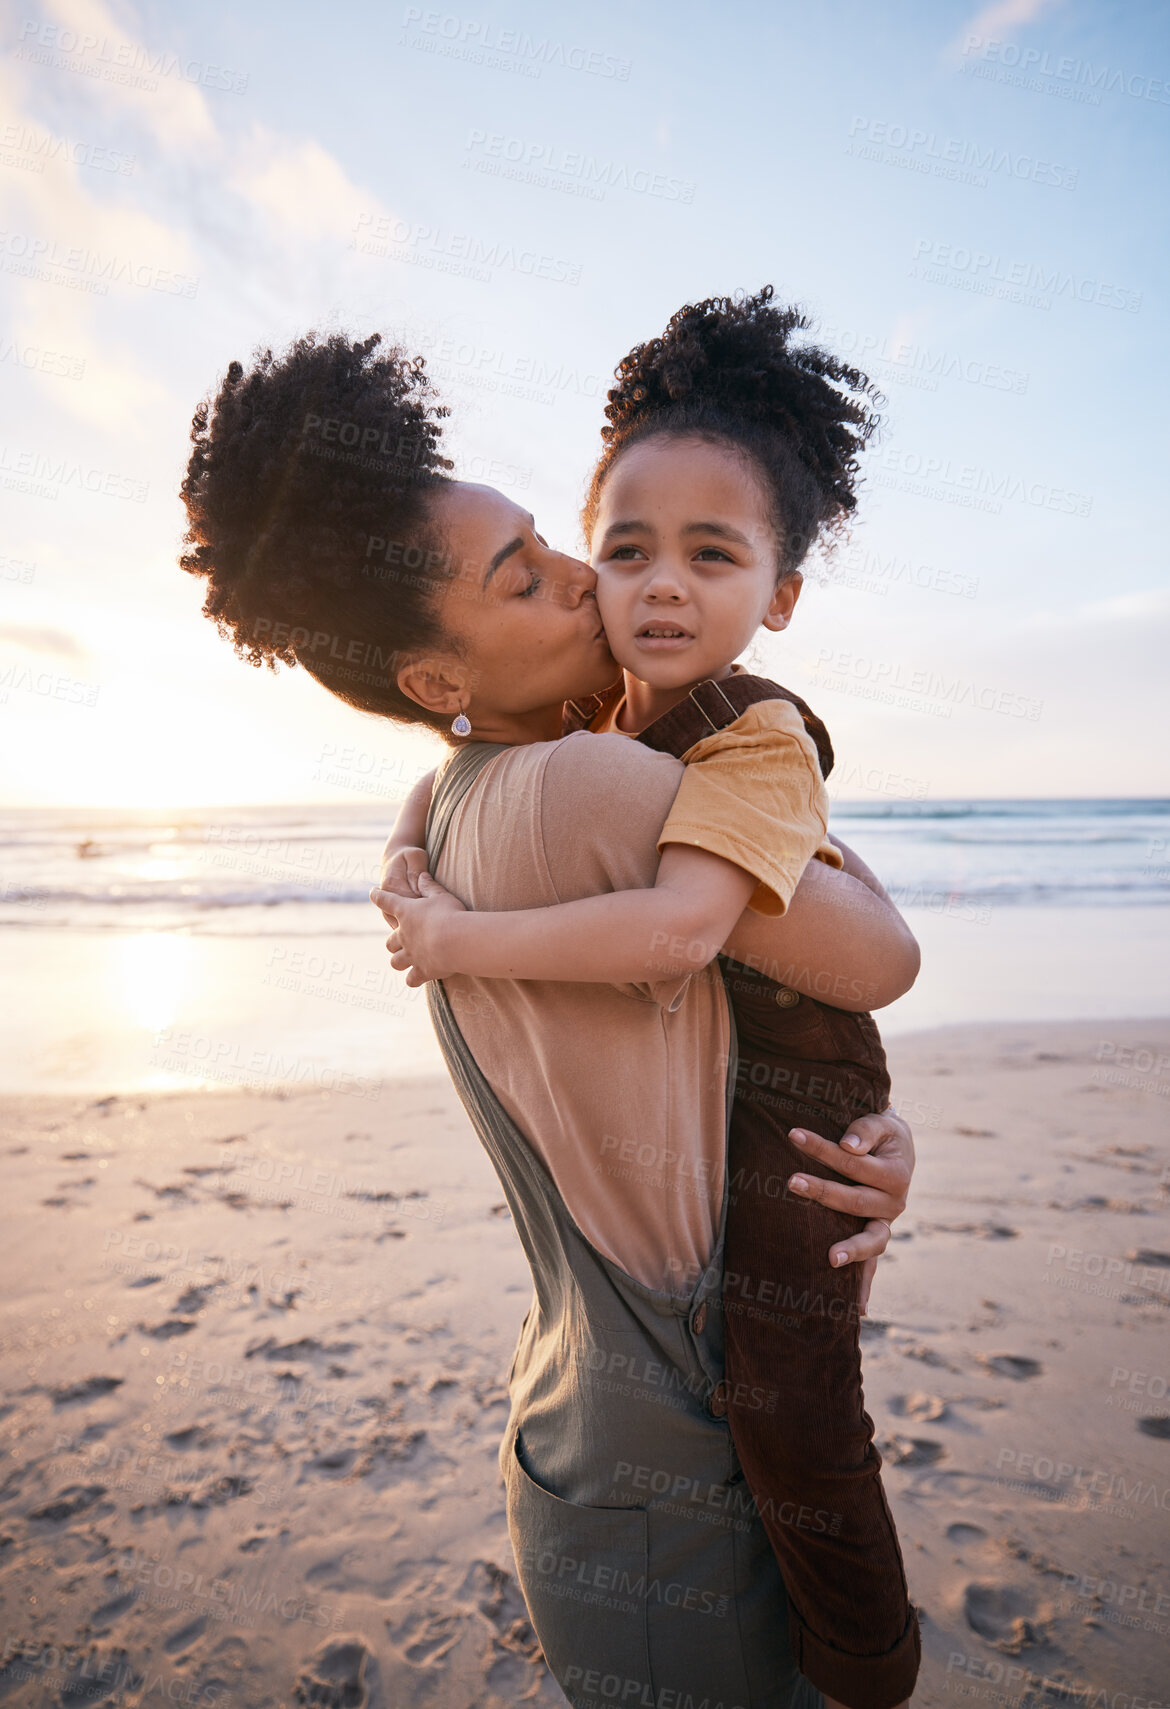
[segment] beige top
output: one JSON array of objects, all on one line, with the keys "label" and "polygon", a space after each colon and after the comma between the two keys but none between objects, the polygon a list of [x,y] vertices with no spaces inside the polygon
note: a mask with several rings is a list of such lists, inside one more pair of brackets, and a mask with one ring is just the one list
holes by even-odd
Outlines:
[{"label": "beige top", "polygon": [[[728,1012],[718,969],[714,966],[651,984],[614,985],[451,976],[443,981],[459,1028],[490,1085],[549,1171],[575,1223],[587,1240],[635,1279],[650,1287],[686,1293],[713,1253],[724,1187]],[[578,732],[559,741],[510,747],[490,763],[455,814],[435,876],[467,905],[486,911],[547,906],[593,894],[654,886],[658,862],[657,843],[684,771],[678,759],[623,740]]]},{"label": "beige top", "polygon": [[[683,755],[687,770],[658,840],[659,849],[672,842],[698,846],[736,864],[759,881],[747,906],[768,916],[784,913],[808,860],[814,856],[839,869],[844,864],[839,850],[827,838],[829,804],[815,747],[796,708],[789,701],[771,700],[754,704],[728,726],[701,739]],[[624,694],[593,721],[594,731],[631,735],[617,729],[616,720],[625,704]]]}]

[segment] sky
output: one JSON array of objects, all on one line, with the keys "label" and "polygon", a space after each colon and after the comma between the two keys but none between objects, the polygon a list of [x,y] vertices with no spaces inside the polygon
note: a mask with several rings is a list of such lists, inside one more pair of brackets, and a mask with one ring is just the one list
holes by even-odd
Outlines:
[{"label": "sky", "polygon": [[792,628],[754,644],[745,661],[803,694],[831,727],[843,799],[1166,795],[1165,683],[1170,636],[1165,540],[1165,192],[1170,111],[1170,11],[1142,0],[1126,7],[1064,0],[902,0],[898,3],[597,4],[456,0],[448,10],[388,3],[131,4],[54,0],[12,7],[0,29],[0,495],[0,801],[10,805],[157,806],[396,798],[437,756],[434,741],[342,706],[302,671],[249,668],[201,614],[203,585],[177,568],[184,521],[178,498],[193,410],[231,361],[311,328],[382,332],[425,355],[451,412],[448,446],[460,473],[526,501],[546,539],[582,552],[578,513],[614,365],[685,302],[769,283],[812,316],[817,338],[870,372],[888,400],[851,537],[830,562],[813,561]]}]

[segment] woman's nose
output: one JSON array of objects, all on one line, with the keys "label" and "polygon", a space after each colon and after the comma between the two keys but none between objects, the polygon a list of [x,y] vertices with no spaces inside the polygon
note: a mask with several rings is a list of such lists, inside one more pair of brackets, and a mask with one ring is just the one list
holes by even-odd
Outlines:
[{"label": "woman's nose", "polygon": [[584,598],[593,596],[597,583],[597,575],[590,565],[562,554],[558,579],[566,605],[576,608]]}]

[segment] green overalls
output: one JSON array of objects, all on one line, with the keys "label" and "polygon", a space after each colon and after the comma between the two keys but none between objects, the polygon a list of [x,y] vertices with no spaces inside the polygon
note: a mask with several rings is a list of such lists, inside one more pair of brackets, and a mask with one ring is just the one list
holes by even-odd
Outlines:
[{"label": "green overalls", "polygon": [[[788,1642],[787,1602],[781,1575],[738,1463],[727,1422],[720,1297],[726,1193],[712,1262],[689,1297],[651,1289],[627,1275],[582,1236],[545,1168],[490,1088],[463,1040],[441,981],[426,986],[432,1018],[452,1079],[498,1175],[533,1274],[534,1294],[509,1372],[510,1416],[500,1452],[509,1529],[523,1593],[549,1668],[575,1709],[823,1709],[823,1696],[797,1673]],[[452,816],[500,745],[472,742],[455,753],[437,776],[427,827],[428,865],[435,874]],[[729,1086],[734,1086],[734,1038]]]}]

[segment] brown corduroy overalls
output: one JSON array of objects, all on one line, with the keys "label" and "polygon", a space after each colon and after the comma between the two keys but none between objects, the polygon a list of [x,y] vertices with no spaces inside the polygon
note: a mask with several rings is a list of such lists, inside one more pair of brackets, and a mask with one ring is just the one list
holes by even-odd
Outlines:
[{"label": "brown corduroy overalls", "polygon": [[[792,1648],[800,1670],[823,1691],[856,1709],[888,1709],[911,1695],[920,1663],[918,1616],[910,1603],[899,1542],[882,1486],[872,1421],[864,1408],[860,1361],[859,1264],[833,1270],[827,1261],[830,1245],[859,1231],[864,1220],[791,1196],[786,1183],[793,1172],[847,1181],[791,1144],[787,1132],[796,1125],[837,1142],[856,1118],[888,1107],[890,1083],[880,1038],[871,1015],[835,1009],[802,988],[802,975],[786,968],[787,983],[721,956],[723,975],[738,1034],[739,1057],[728,1149],[729,1192],[722,1294],[729,1421],[737,1452],[786,1582]],[[799,710],[827,777],[834,761],[828,732],[800,698],[766,679],[740,674],[700,686],[637,737],[646,745],[682,758],[701,738],[727,726],[758,700],[785,699]],[[586,727],[610,699],[566,707],[565,730]]]}]

